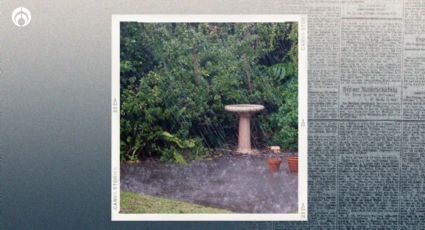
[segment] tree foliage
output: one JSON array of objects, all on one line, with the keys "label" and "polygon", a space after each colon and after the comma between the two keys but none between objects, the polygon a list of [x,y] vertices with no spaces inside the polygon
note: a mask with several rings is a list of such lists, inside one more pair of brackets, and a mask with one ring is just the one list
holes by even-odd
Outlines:
[{"label": "tree foliage", "polygon": [[164,160],[175,161],[183,164],[186,157],[194,157],[204,154],[208,149],[236,144],[237,124],[237,115],[224,111],[224,105],[247,103],[263,104],[266,110],[254,117],[252,124],[253,143],[258,146],[269,144],[275,144],[292,149],[297,149],[297,76],[298,70],[297,23],[148,23],[122,22],[121,27],[120,53],[121,95],[121,159],[128,160],[151,156],[157,156]]}]

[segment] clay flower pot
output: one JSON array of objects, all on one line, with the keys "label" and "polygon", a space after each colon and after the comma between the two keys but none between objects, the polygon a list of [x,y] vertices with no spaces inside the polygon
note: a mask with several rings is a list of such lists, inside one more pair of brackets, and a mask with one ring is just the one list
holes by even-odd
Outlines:
[{"label": "clay flower pot", "polygon": [[287,156],[288,165],[291,173],[298,173],[298,156]]},{"label": "clay flower pot", "polygon": [[276,157],[269,157],[271,158],[267,158],[267,163],[270,171],[273,173],[278,171],[281,163],[283,161],[280,158]]}]

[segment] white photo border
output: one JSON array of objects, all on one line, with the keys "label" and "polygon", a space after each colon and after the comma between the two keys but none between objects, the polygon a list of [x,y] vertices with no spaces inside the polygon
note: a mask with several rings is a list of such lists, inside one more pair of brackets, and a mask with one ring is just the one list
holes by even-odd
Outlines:
[{"label": "white photo border", "polygon": [[[215,14],[213,15],[112,15],[111,68],[112,72],[111,93],[111,182],[111,220],[114,221],[308,221],[308,201],[307,197],[308,193],[308,141],[307,137],[308,133],[308,118],[307,105],[308,101],[307,56],[307,15],[227,15]],[[204,22],[243,23],[254,22],[258,23],[285,22],[298,22],[298,155],[299,159],[298,186],[298,213],[248,214],[126,214],[120,213],[120,22],[164,23],[177,22]]]}]

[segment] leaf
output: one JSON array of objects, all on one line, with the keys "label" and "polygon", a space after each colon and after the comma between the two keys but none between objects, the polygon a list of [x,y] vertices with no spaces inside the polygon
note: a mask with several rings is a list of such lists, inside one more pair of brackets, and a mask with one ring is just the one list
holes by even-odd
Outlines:
[{"label": "leaf", "polygon": [[177,163],[186,165],[187,163],[182,154],[175,152],[174,153],[174,158]]},{"label": "leaf", "polygon": [[279,81],[284,79],[286,75],[286,73],[285,69],[286,65],[284,63],[280,63],[269,67],[269,71],[275,80]]}]

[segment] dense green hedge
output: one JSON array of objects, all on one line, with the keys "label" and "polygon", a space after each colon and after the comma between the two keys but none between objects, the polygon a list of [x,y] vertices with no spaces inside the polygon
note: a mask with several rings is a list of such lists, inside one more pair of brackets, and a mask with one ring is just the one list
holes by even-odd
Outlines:
[{"label": "dense green hedge", "polygon": [[279,145],[286,149],[297,149],[297,48],[297,23],[223,23],[144,23],[122,22],[121,27],[121,145],[121,160],[132,160],[155,155],[162,159],[184,163],[186,157],[194,157],[204,154],[208,149],[236,145],[237,117],[233,114],[225,111],[224,106],[228,104],[252,103],[263,104],[266,109],[254,117],[252,124],[253,144],[260,147],[271,144]]}]

